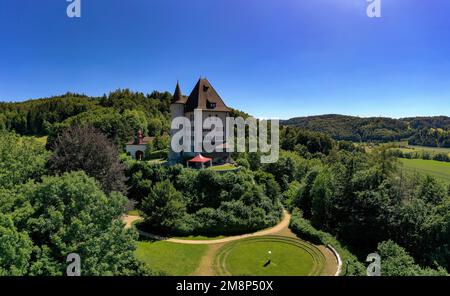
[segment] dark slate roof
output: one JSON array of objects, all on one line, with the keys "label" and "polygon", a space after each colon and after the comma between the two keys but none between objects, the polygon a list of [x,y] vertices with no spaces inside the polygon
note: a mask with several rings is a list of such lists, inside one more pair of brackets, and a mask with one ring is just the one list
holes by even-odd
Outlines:
[{"label": "dark slate roof", "polygon": [[179,83],[177,82],[176,88],[174,93],[173,98],[171,103],[174,104],[185,104],[187,100],[187,97],[182,95],[181,89]]},{"label": "dark slate roof", "polygon": [[216,111],[229,112],[231,111],[225,104],[216,91],[207,79],[200,79],[185,102],[185,112],[189,112],[195,109],[199,109],[212,111]]}]

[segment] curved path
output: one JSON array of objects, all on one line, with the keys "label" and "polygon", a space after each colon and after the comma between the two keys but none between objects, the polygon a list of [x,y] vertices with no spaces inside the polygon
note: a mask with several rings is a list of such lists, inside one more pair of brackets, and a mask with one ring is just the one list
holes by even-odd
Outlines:
[{"label": "curved path", "polygon": [[[269,235],[277,233],[288,227],[290,221],[291,215],[287,211],[283,211],[283,219],[276,225],[270,228],[266,229],[253,233],[227,237],[226,238],[210,240],[189,240],[163,237],[142,231],[138,230],[140,235],[147,237],[152,239],[163,240],[170,242],[185,244],[213,244],[224,243],[251,237]],[[130,228],[133,222],[142,218],[138,216],[131,216],[125,215],[121,220],[126,224],[125,228]]]},{"label": "curved path", "polygon": [[[212,268],[214,255],[218,250],[222,246],[226,243],[245,238],[269,235],[278,235],[299,239],[289,228],[289,224],[291,216],[287,211],[283,211],[283,219],[278,224],[273,227],[253,233],[227,237],[226,238],[210,240],[189,240],[163,237],[138,230],[141,235],[148,238],[176,243],[185,244],[208,245],[208,252],[202,259],[193,275],[215,275],[214,271]],[[342,267],[342,262],[339,255],[331,246],[326,246],[320,245],[318,247],[325,256],[327,263],[323,275],[339,275]],[[131,228],[134,222],[143,219],[140,216],[124,215],[121,220],[125,223],[125,228]]]}]

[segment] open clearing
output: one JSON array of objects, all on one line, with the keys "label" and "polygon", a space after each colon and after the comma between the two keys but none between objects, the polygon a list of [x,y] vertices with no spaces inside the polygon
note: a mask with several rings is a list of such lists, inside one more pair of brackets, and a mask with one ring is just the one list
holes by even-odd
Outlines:
[{"label": "open clearing", "polygon": [[309,243],[297,239],[280,236],[264,236],[262,237],[245,239],[226,244],[216,253],[215,264],[216,274],[221,275],[241,275],[264,276],[305,276],[320,275],[325,265],[325,257],[317,247]]},{"label": "open clearing", "polygon": [[403,164],[404,170],[408,172],[415,172],[422,173],[433,176],[439,179],[450,183],[450,163],[431,160],[413,159],[399,159]]}]

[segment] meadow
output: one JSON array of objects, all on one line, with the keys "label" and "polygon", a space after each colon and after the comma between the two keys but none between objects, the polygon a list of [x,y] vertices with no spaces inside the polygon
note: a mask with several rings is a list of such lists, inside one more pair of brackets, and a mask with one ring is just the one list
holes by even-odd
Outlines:
[{"label": "meadow", "polygon": [[404,171],[421,173],[433,176],[443,181],[450,183],[450,163],[431,160],[413,159],[399,159],[403,165]]},{"label": "meadow", "polygon": [[431,147],[421,146],[417,146],[408,145],[398,148],[403,152],[422,152],[420,151],[431,153],[429,154],[434,154],[441,153],[450,154],[450,148]]}]

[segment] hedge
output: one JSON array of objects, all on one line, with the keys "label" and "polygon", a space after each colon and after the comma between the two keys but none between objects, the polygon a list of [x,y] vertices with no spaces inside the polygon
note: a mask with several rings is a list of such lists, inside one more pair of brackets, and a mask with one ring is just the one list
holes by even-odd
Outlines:
[{"label": "hedge", "polygon": [[[294,233],[303,239],[307,240],[315,244],[319,244],[326,245],[330,244],[338,252],[341,257],[342,261],[342,270],[341,275],[345,276],[356,275],[365,275],[365,268],[363,264],[358,261],[357,257],[342,245],[339,242],[336,238],[329,234],[325,232],[316,229],[311,225],[309,221],[303,218],[299,210],[294,210],[292,214],[291,220],[289,226]],[[346,264],[348,260],[349,264]]]},{"label": "hedge", "polygon": [[162,150],[154,151],[148,153],[146,156],[146,157],[148,160],[159,159],[167,159],[169,154],[168,150],[166,149]]}]

